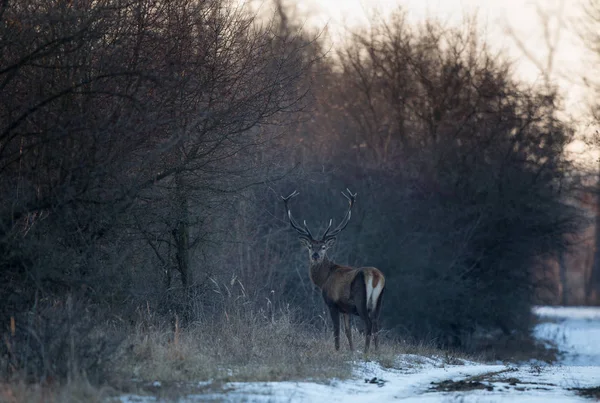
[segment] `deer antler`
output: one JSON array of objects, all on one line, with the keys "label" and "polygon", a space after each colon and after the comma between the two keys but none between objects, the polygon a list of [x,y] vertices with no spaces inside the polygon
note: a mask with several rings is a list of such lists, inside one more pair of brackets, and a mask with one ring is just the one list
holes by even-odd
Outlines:
[{"label": "deer antler", "polygon": [[342,190],[342,194],[349,202],[349,208],[341,222],[330,234],[329,231],[332,224],[332,220],[331,218],[329,224],[322,237],[322,241],[330,239],[334,237],[342,231],[347,226],[351,216],[351,210],[355,201],[357,193],[352,194],[352,193],[347,187],[347,195]]},{"label": "deer antler", "polygon": [[314,242],[314,239],[310,231],[307,226],[306,221],[304,221],[304,228],[301,228],[292,216],[292,214],[288,204],[288,201],[294,197],[298,196],[299,194],[296,189],[290,195],[286,197],[282,196],[281,197],[284,203],[286,210],[290,223],[295,230],[301,234],[301,236],[306,238]]}]

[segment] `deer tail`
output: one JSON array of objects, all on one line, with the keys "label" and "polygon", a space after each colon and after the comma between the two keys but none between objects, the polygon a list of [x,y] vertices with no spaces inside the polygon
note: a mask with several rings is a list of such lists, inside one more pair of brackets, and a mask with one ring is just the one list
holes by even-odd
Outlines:
[{"label": "deer tail", "polygon": [[364,272],[364,276],[366,291],[366,304],[367,312],[370,314],[376,310],[377,304],[383,290],[385,281],[383,277],[379,275],[379,273],[374,271]]}]

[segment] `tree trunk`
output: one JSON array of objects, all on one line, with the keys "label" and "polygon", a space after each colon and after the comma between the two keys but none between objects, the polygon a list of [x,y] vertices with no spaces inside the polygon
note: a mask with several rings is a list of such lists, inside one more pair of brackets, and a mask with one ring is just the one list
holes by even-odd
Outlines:
[{"label": "tree trunk", "polygon": [[176,258],[177,268],[180,273],[182,285],[186,290],[192,282],[190,268],[189,245],[189,215],[187,203],[187,196],[185,193],[184,181],[182,176],[179,172],[176,177],[176,195],[178,204],[177,219],[176,227],[173,231],[176,248]]},{"label": "tree trunk", "polygon": [[565,251],[560,251],[558,256],[559,270],[559,275],[561,287],[560,301],[560,305],[567,306],[569,301],[569,290],[567,280],[567,271],[565,259]]}]

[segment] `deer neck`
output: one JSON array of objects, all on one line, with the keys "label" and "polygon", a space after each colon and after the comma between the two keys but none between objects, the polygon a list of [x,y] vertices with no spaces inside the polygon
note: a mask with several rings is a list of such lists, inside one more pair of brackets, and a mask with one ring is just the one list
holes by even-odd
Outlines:
[{"label": "deer neck", "polygon": [[311,280],[318,288],[322,289],[330,274],[332,269],[336,265],[326,257],[319,263],[311,263],[309,269],[309,275]]}]

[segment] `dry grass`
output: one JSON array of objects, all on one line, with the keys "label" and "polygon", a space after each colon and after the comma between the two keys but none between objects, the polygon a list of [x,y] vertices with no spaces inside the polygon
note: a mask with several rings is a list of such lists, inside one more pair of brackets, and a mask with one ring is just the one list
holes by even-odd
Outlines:
[{"label": "dry grass", "polygon": [[[314,328],[300,321],[294,321],[292,314],[285,312],[267,318],[259,311],[248,311],[225,315],[216,319],[194,322],[183,328],[164,323],[152,318],[153,325],[144,320],[130,330],[129,335],[115,356],[110,357],[111,374],[103,382],[111,387],[94,387],[83,377],[62,383],[49,379],[42,384],[25,382],[26,377],[14,374],[13,381],[0,385],[0,402],[89,402],[104,401],[116,391],[160,395],[164,397],[176,397],[199,391],[197,382],[210,381],[213,387],[232,381],[258,381],[305,380],[326,381],[333,378],[344,379],[351,375],[354,355],[347,351],[334,352],[331,332]],[[157,380],[162,385],[159,391],[153,385]]]},{"label": "dry grass", "polygon": [[533,359],[549,363],[557,362],[559,352],[556,346],[549,346],[550,342],[542,342],[536,339],[531,335],[512,335],[509,337],[501,337],[479,348],[480,360],[493,362],[498,360],[509,363],[529,362]]},{"label": "dry grass", "polygon": [[[427,358],[434,358],[440,360],[440,365],[464,365],[464,360],[478,361],[478,357],[461,352],[446,350],[441,350],[432,343],[411,343],[401,342],[394,339],[384,339],[380,346],[379,350],[369,355],[369,359],[376,361],[384,368],[399,369],[404,369],[416,367],[427,363]],[[413,357],[398,357],[402,354],[408,354]]]},{"label": "dry grass", "polygon": [[111,388],[105,387],[96,387],[90,384],[85,378],[81,377],[64,384],[35,384],[27,383],[21,380],[16,380],[11,383],[0,383],[0,402],[7,403],[35,402],[44,403],[77,403],[82,402],[97,403],[104,402],[115,392]]},{"label": "dry grass", "polygon": [[[353,329],[356,352],[349,352],[344,334],[340,352],[334,350],[331,330],[318,328],[295,318],[294,313],[284,310],[266,315],[264,310],[242,304],[230,306],[220,315],[190,323],[183,328],[176,319],[171,323],[163,322],[148,309],[137,321],[137,325],[123,331],[129,334],[118,351],[105,359],[108,377],[102,380],[104,387],[92,386],[85,377],[73,378],[64,384],[50,378],[44,385],[27,383],[14,376],[15,382],[0,384],[0,402],[100,402],[117,393],[152,394],[170,400],[192,393],[204,393],[206,388],[218,388],[225,383],[235,381],[262,381],[307,380],[326,382],[334,378],[341,379],[351,377],[354,363],[363,360],[376,361],[386,368],[403,369],[423,363],[427,357],[442,358],[442,364],[454,365],[461,364],[463,359],[477,360],[476,358],[438,349],[431,344],[412,344],[398,341],[382,334],[378,351],[372,351],[367,358],[363,353],[364,337],[357,329]],[[399,359],[399,354],[414,354],[414,359]],[[201,381],[210,381],[210,386],[198,386]],[[158,381],[161,387],[153,385]]]},{"label": "dry grass", "polygon": [[194,324],[185,329],[137,329],[128,342],[118,370],[120,379],[137,379],[134,383],[120,385],[118,389],[136,392],[144,391],[156,393],[151,383],[159,380],[164,388],[186,390],[185,383],[208,381],[214,386],[233,381],[263,381],[308,380],[327,382],[333,378],[342,379],[351,377],[354,363],[363,360],[379,362],[383,367],[401,369],[409,365],[406,360],[399,360],[399,354],[413,354],[428,357],[442,357],[447,364],[461,364],[456,355],[435,348],[431,345],[412,345],[385,338],[381,341],[378,351],[373,351],[366,357],[363,352],[364,336],[355,329],[353,333],[357,351],[350,352],[344,337],[340,352],[334,351],[332,331],[315,329],[302,322],[296,322],[290,313],[280,313],[276,318],[268,320],[262,316],[249,313],[243,316],[228,315],[221,320]]},{"label": "dry grass", "polygon": [[281,380],[347,378],[351,373],[351,362],[347,353],[332,354],[333,344],[330,335],[292,320],[291,315],[282,314],[272,321],[251,313],[245,316],[229,315],[221,320],[195,323],[184,329],[159,329],[143,330],[138,328],[128,341],[119,368],[122,376],[147,381],[159,380],[164,382],[212,380],[216,382],[241,381],[274,381]]}]

